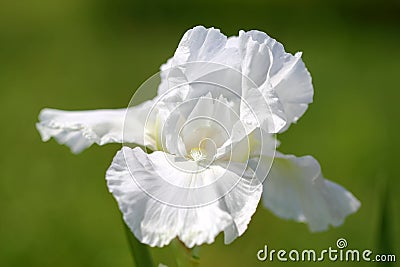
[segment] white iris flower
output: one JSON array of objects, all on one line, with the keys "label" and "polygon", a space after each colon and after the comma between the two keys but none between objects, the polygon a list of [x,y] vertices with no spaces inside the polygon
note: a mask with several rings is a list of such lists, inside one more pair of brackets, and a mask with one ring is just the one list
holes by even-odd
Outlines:
[{"label": "white iris flower", "polygon": [[[162,66],[157,96],[152,100],[125,109],[84,111],[66,111],[47,109],[41,111],[37,128],[44,142],[54,137],[60,144],[68,145],[74,153],[78,153],[95,143],[99,145],[115,142],[124,143],[123,148],[118,152],[107,172],[106,177],[109,189],[117,200],[125,221],[137,238],[150,246],[165,246],[177,237],[188,247],[212,242],[220,232],[224,232],[225,242],[229,243],[244,233],[261,198],[264,206],[280,217],[307,223],[311,231],[322,231],[342,224],[346,216],[358,210],[360,203],[352,194],[339,185],[325,179],[322,175],[319,163],[311,156],[298,157],[275,152],[276,142],[274,134],[284,132],[303,115],[313,98],[313,88],[310,75],[301,58],[301,52],[294,55],[285,52],[283,45],[260,31],[240,32],[238,36],[228,38],[216,29],[198,26],[185,33],[173,57]],[[131,144],[139,145],[132,149]]]}]

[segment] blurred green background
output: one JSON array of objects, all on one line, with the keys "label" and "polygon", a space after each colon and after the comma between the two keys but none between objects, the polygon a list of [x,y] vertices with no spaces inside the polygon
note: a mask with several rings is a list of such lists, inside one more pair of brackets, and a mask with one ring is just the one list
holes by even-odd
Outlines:
[{"label": "blurred green background", "polygon": [[[117,205],[107,189],[104,174],[120,145],[95,146],[79,155],[74,155],[53,141],[42,143],[34,125],[40,110],[45,107],[74,110],[125,107],[137,87],[149,77],[172,55],[182,35],[187,29],[199,24],[220,28],[226,35],[234,35],[241,29],[260,29],[283,43],[289,52],[304,51],[303,58],[312,75],[315,92],[314,102],[300,122],[280,137],[282,152],[300,155],[311,154],[320,161],[325,176],[341,184],[354,193],[363,202],[359,212],[349,217],[343,226],[313,235],[304,224],[281,220],[260,206],[243,237],[227,247],[220,236],[214,244],[203,247],[201,253],[202,266],[285,266],[299,263],[257,262],[256,253],[266,244],[273,249],[324,249],[334,245],[338,238],[346,238],[350,248],[366,249],[396,254],[399,262],[400,233],[399,202],[400,198],[399,151],[400,1],[306,1],[207,0],[194,2],[174,0],[169,1],[77,0],[4,1],[0,3],[0,118],[2,122],[0,168],[0,266],[133,266]],[[325,261],[321,266],[342,266],[346,263],[332,263]],[[385,209],[382,201],[384,194],[388,200]],[[159,256],[166,253],[157,249],[153,253]],[[374,266],[370,263],[359,263],[365,266]],[[385,194],[385,184],[389,189]]]}]

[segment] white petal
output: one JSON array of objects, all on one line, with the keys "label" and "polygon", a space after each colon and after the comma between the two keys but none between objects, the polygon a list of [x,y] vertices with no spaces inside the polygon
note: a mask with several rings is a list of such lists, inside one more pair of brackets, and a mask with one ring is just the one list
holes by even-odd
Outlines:
[{"label": "white petal", "polygon": [[[286,117],[283,111],[283,107],[278,96],[269,82],[270,71],[273,64],[274,56],[266,43],[260,43],[252,39],[252,35],[241,31],[237,43],[242,62],[241,63],[241,70],[243,74],[247,78],[242,80],[243,98],[257,115],[257,120],[259,120],[263,129],[268,132],[275,133],[282,129],[286,122]],[[264,123],[264,120],[269,120],[268,123]],[[243,112],[246,114],[252,114],[249,112]],[[246,109],[247,105],[242,108]]]},{"label": "white petal", "polygon": [[338,226],[342,224],[347,216],[357,211],[361,204],[351,193],[341,186],[323,178],[319,163],[311,156],[296,157],[292,155],[286,155],[278,154],[274,160],[273,165],[267,178],[264,183],[263,200],[264,205],[278,216],[287,219],[291,219],[308,224],[311,231],[323,231],[328,229],[329,225]]},{"label": "white petal", "polygon": [[[294,123],[304,114],[308,107],[308,104],[312,103],[313,99],[313,89],[311,77],[301,58],[301,53],[296,53],[294,57],[290,55],[290,62],[285,63],[281,71],[276,75],[272,77],[272,81],[277,83],[274,88],[284,108],[288,121]],[[287,123],[286,127],[281,130],[281,132],[285,131],[289,126]]]},{"label": "white petal", "polygon": [[[191,247],[205,243],[212,243],[217,235],[224,230],[226,242],[231,242],[245,231],[252,215],[254,213],[261,195],[261,186],[250,179],[240,177],[234,172],[219,166],[213,166],[197,176],[178,169],[171,166],[169,160],[180,162],[180,168],[194,163],[180,161],[172,156],[158,151],[148,155],[139,148],[132,149],[124,147],[115,157],[106,175],[109,189],[116,199],[123,214],[124,219],[136,237],[142,242],[152,246],[163,246],[168,244],[173,238],[177,237],[184,242],[186,246]],[[186,207],[169,204],[175,201],[188,201],[192,203],[202,200],[196,199],[199,195],[189,193],[194,191],[187,188],[175,186],[171,191],[173,178],[178,185],[199,186],[215,179],[215,174],[226,173],[224,178],[229,184],[228,180],[239,181],[236,186],[224,196],[206,205]],[[224,188],[214,185],[208,189],[211,196]]]},{"label": "white petal", "polygon": [[251,32],[245,33],[244,31],[240,31],[238,41],[237,43],[240,55],[241,55],[241,69],[243,74],[250,78],[251,81],[255,83],[257,87],[260,87],[265,81],[269,79],[270,71],[273,63],[274,57],[270,49],[266,43],[257,41],[253,36]]},{"label": "white petal", "polygon": [[[310,75],[301,58],[301,52],[294,55],[285,52],[283,45],[263,32],[258,31],[240,32],[238,37],[227,37],[214,28],[209,29],[199,26],[186,32],[181,41],[173,57],[161,68],[166,73],[162,74],[162,82],[159,89],[160,94],[175,86],[195,81],[202,81],[215,82],[230,89],[241,98],[245,100],[253,107],[259,107],[269,117],[268,124],[273,120],[274,125],[263,128],[273,133],[285,131],[288,127],[302,116],[313,99],[313,88]],[[205,94],[205,86],[192,86],[197,88],[190,91],[187,85],[182,92],[183,98],[194,97]],[[263,105],[256,105],[254,94],[248,94],[247,90],[256,87],[263,97],[257,96],[258,102],[263,101],[267,103]],[[214,88],[218,95],[222,93],[220,89]],[[233,97],[225,93],[224,97],[229,99]],[[241,75],[235,75],[233,70],[239,71]]]},{"label": "white petal", "polygon": [[[182,38],[174,55],[167,63],[161,66],[161,83],[157,94],[161,95],[175,87],[181,87],[177,90],[184,91],[180,94],[182,100],[198,97],[204,95],[211,89],[210,86],[204,86],[204,82],[218,84],[220,87],[213,86],[212,91],[213,97],[217,99],[221,94],[228,98],[234,97],[221,87],[225,87],[239,94],[240,97],[240,88],[241,76],[239,66],[239,59],[236,48],[226,48],[227,37],[217,29],[211,28],[207,29],[202,26],[198,26],[187,31]],[[191,87],[196,87],[190,92],[186,92],[188,88],[182,86],[187,83],[191,83]],[[203,82],[200,86],[192,84],[199,81]],[[175,98],[178,95],[174,94]]]},{"label": "white petal", "polygon": [[[202,26],[198,26],[187,31],[182,38],[174,54],[174,56],[161,66],[161,77],[162,81],[159,88],[158,93],[160,95],[173,88],[180,85],[182,91],[182,84],[189,82],[200,81],[215,82],[224,85],[231,89],[240,84],[240,75],[234,73],[229,69],[239,65],[239,58],[236,54],[236,50],[226,48],[227,37],[217,29],[211,28],[207,29]],[[199,95],[205,95],[205,91],[201,91]],[[222,93],[218,92],[216,98]]]},{"label": "white petal", "polygon": [[[286,117],[281,104],[276,94],[273,90],[264,90],[264,92],[260,92],[260,88],[252,88],[247,91],[243,96],[244,101],[242,103],[240,112],[241,118],[246,124],[262,128],[265,131],[269,133],[276,133],[280,131],[286,124]],[[255,127],[250,129],[255,130]]]},{"label": "white petal", "polygon": [[264,130],[275,133],[281,130],[286,123],[286,115],[278,95],[273,89],[269,81],[269,73],[272,67],[273,56],[270,49],[266,43],[260,43],[252,39],[251,34],[247,35],[242,32],[240,38],[228,38],[213,27],[209,29],[199,26],[186,32],[181,41],[173,57],[161,67],[161,82],[158,93],[161,95],[173,90],[180,91],[164,96],[163,101],[183,101],[204,95],[208,92],[212,93],[213,98],[217,98],[221,95],[229,101],[236,104],[235,110],[240,110],[240,117],[246,124],[250,124],[248,132],[261,125]]},{"label": "white petal", "polygon": [[[267,131],[276,133],[283,128],[286,123],[286,119],[283,107],[279,100],[278,96],[269,83],[269,74],[272,64],[273,56],[268,46],[264,43],[259,43],[251,38],[251,35],[241,35],[241,43],[233,38],[228,39],[217,30],[200,27],[196,27],[185,34],[174,56],[162,69],[166,72],[167,66],[171,68],[168,75],[162,75],[163,79],[160,92],[184,84],[191,83],[190,87],[185,85],[184,96],[181,100],[195,98],[205,94],[210,91],[214,98],[222,95],[229,100],[240,104],[240,119],[252,125],[259,124]],[[219,86],[212,86],[208,84],[216,84]]]},{"label": "white petal", "polygon": [[[242,71],[261,87],[265,86],[264,82],[268,83],[276,93],[283,107],[287,121],[286,125],[280,132],[285,131],[290,125],[298,120],[304,113],[311,102],[313,97],[313,88],[310,74],[306,68],[301,58],[301,53],[296,53],[294,56],[285,52],[283,45],[278,42],[264,33],[259,31],[253,31],[245,32],[241,31],[237,43],[241,49],[243,60]],[[269,58],[267,51],[269,51]]]},{"label": "white petal", "polygon": [[207,29],[202,26],[197,26],[192,29],[187,31],[182,38],[175,53],[174,58],[175,64],[180,64],[185,63],[189,61],[208,61],[210,60],[223,49],[226,42],[226,36],[220,33],[220,31],[213,28]]},{"label": "white petal", "polygon": [[124,122],[127,109],[104,110],[82,111],[67,111],[52,109],[43,109],[39,115],[39,121],[36,125],[37,129],[41,135],[43,141],[47,141],[52,137],[56,139],[60,144],[68,145],[73,153],[78,153],[95,143],[99,145],[103,145],[109,143],[119,143],[123,142],[136,143],[142,145],[144,144],[144,127],[147,114],[151,106],[151,102],[146,102],[140,105],[129,109],[129,114],[134,114],[135,116],[130,115],[124,129]]}]

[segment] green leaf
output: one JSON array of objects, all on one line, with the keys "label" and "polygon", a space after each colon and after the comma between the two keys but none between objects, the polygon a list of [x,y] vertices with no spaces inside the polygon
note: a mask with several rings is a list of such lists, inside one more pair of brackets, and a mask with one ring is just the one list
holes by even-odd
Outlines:
[{"label": "green leaf", "polygon": [[[388,254],[392,253],[393,245],[393,231],[391,223],[391,214],[390,209],[391,193],[388,179],[385,179],[383,187],[381,191],[381,215],[379,229],[378,234],[379,232],[378,245],[379,253]],[[377,266],[384,266],[389,267],[394,266],[392,262],[377,262]]]}]

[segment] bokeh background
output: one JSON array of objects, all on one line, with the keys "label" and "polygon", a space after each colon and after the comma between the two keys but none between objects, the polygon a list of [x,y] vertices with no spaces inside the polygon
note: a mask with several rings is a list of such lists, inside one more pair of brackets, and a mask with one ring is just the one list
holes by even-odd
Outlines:
[{"label": "bokeh background", "polygon": [[[349,217],[343,226],[323,233],[312,234],[304,224],[281,220],[260,206],[243,237],[226,247],[221,236],[211,245],[203,246],[201,253],[202,266],[285,266],[299,263],[257,262],[256,254],[265,244],[274,249],[324,249],[335,244],[338,238],[346,238],[350,248],[370,249],[376,252],[395,253],[400,262],[399,173],[400,27],[400,4],[397,0],[324,1],[302,0],[293,1],[221,0],[186,1],[68,0],[15,1],[3,0],[0,4],[0,149],[0,266],[134,266],[117,206],[107,189],[104,174],[120,145],[95,146],[79,155],[74,155],[54,141],[42,143],[35,127],[39,111],[45,107],[74,110],[125,107],[137,87],[149,77],[172,55],[183,33],[195,25],[215,26],[228,35],[234,35],[241,29],[257,29],[265,31],[285,45],[287,52],[303,51],[303,58],[312,75],[315,92],[314,102],[300,122],[280,137],[281,151],[298,155],[312,154],[320,161],[325,176],[345,186],[361,200],[362,206],[358,213]],[[158,257],[170,253],[155,248],[152,252]],[[341,266],[346,264],[325,262],[321,266]],[[374,263],[359,263],[366,267]]]}]

